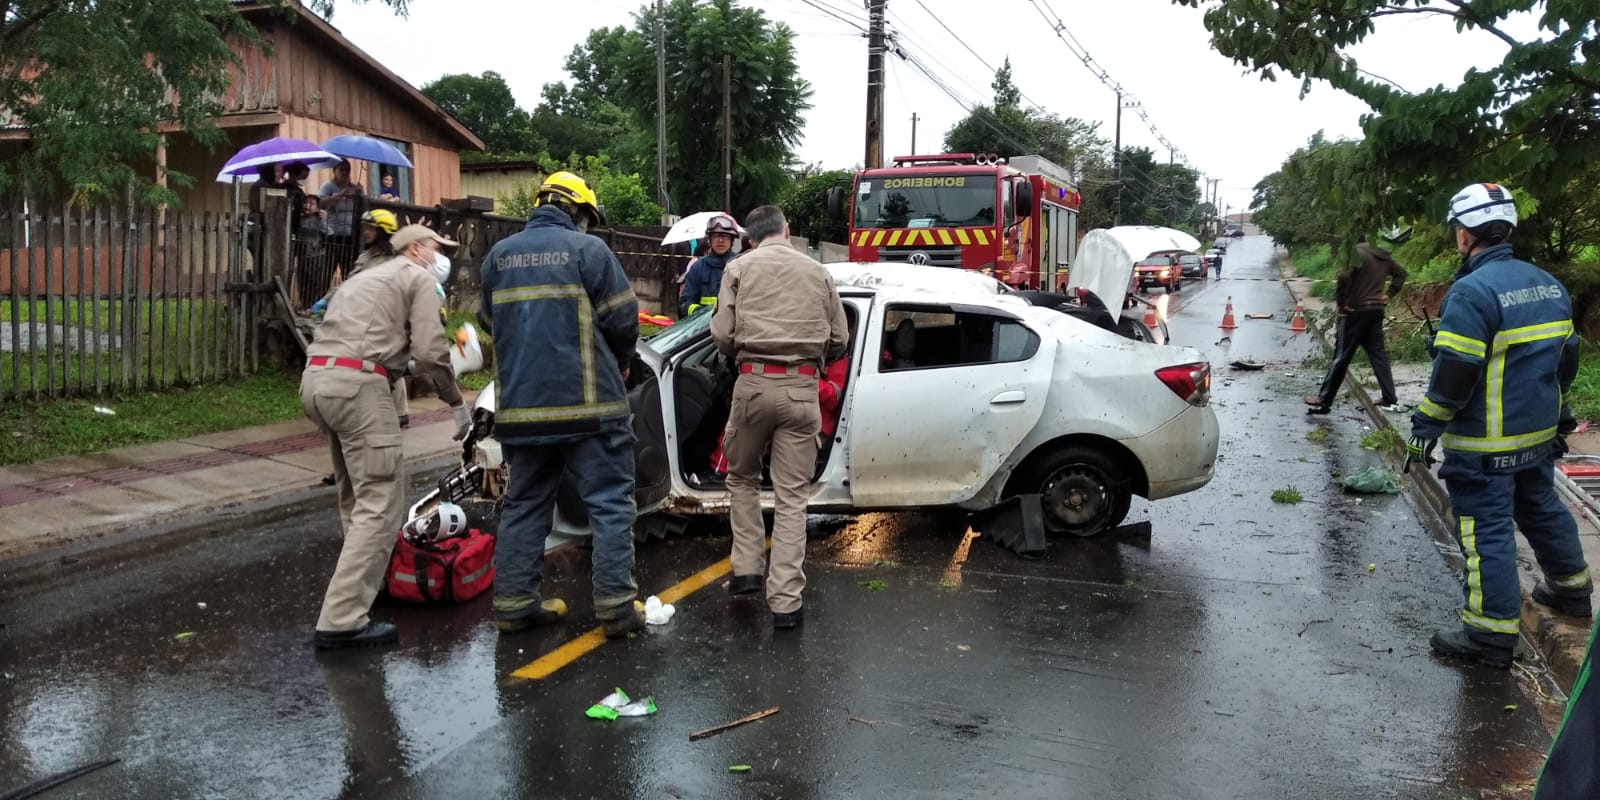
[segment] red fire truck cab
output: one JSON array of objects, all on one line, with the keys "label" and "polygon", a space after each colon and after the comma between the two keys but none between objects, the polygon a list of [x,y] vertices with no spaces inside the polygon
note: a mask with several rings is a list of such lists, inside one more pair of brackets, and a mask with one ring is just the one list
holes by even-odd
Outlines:
[{"label": "red fire truck cab", "polygon": [[[1064,169],[1038,156],[1018,156],[1007,160],[994,155],[961,153],[895,157],[894,166],[858,171],[849,202],[849,258],[856,262],[891,262],[979,270],[1017,288],[1055,290],[1064,285],[1077,243],[1077,218],[1082,198]],[[842,191],[836,190],[829,197],[830,209],[836,214],[844,211]]]}]

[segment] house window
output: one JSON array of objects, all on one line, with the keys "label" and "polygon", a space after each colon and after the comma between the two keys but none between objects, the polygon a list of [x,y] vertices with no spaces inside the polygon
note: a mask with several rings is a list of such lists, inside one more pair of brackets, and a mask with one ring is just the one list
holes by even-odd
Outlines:
[{"label": "house window", "polygon": [[1039,337],[1020,322],[1006,317],[956,307],[932,305],[894,305],[885,310],[882,371],[968,366],[1026,361],[1036,354],[1040,345]]},{"label": "house window", "polygon": [[[399,197],[399,202],[414,203],[412,180],[413,169],[387,165],[371,164],[370,174],[375,176],[374,185],[368,188],[373,197],[381,197],[383,193],[383,180],[385,176],[392,176],[395,192]],[[374,136],[376,138],[389,144],[414,161],[411,143]]]}]

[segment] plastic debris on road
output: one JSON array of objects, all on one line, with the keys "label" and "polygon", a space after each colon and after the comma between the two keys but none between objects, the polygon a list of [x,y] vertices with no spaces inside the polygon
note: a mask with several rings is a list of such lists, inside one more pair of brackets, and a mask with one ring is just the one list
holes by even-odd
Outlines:
[{"label": "plastic debris on road", "polygon": [[1265,363],[1247,359],[1239,359],[1230,362],[1230,366],[1235,369],[1249,371],[1258,371],[1264,369]]},{"label": "plastic debris on road", "polygon": [[664,625],[668,623],[675,613],[675,606],[671,604],[663,604],[658,596],[650,596],[647,600],[645,606],[646,623],[650,625]]},{"label": "plastic debris on road", "polygon": [[1348,491],[1367,494],[1395,494],[1401,491],[1399,484],[1392,473],[1381,467],[1370,467],[1360,473],[1345,477],[1342,482],[1343,488]]},{"label": "plastic debris on road", "polygon": [[645,716],[655,714],[657,709],[652,697],[647,697],[640,700],[631,700],[622,689],[618,689],[587,709],[586,714],[589,718],[611,721],[621,717]]}]

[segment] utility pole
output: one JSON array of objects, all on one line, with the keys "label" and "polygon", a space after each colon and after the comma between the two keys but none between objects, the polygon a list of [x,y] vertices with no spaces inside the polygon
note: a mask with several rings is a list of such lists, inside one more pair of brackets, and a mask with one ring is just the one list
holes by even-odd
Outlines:
[{"label": "utility pole", "polygon": [[885,31],[886,0],[868,0],[869,12],[869,54],[867,72],[867,84],[865,152],[864,166],[869,169],[882,167],[882,152]]},{"label": "utility pole", "polygon": [[1121,149],[1120,145],[1121,139],[1122,94],[1119,89],[1116,93],[1117,103],[1114,150],[1115,182],[1116,187],[1113,214],[1113,226],[1120,226],[1121,222],[1122,198],[1123,191]]},{"label": "utility pole", "polygon": [[1176,215],[1177,201],[1175,187],[1175,151],[1169,148],[1169,169],[1168,176],[1169,180],[1168,193],[1168,207],[1167,211],[1168,227],[1174,226],[1176,219]]},{"label": "utility pole", "polygon": [[723,60],[723,93],[724,97],[723,130],[723,210],[732,215],[731,196],[732,166],[731,151],[731,56],[725,53]]},{"label": "utility pole", "polygon": [[911,121],[911,154],[916,155],[918,152],[916,147],[917,127],[919,119],[918,114],[914,112]]},{"label": "utility pole", "polygon": [[665,118],[666,96],[664,36],[664,0],[656,0],[656,50],[657,72],[657,155],[658,201],[663,210],[663,224],[668,224],[666,217],[671,215],[672,209],[668,187],[665,157],[666,122]]}]

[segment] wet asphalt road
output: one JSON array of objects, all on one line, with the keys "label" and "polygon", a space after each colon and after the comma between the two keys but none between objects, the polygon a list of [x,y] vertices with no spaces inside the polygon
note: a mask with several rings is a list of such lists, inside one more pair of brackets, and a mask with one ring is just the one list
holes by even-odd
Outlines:
[{"label": "wet asphalt road", "polygon": [[[671,624],[633,641],[605,644],[541,681],[516,680],[509,674],[589,629],[586,553],[577,548],[552,554],[548,591],[574,607],[565,626],[500,641],[488,620],[487,601],[430,611],[381,604],[376,615],[399,622],[404,643],[391,651],[315,655],[308,642],[338,538],[330,497],[166,540],[110,563],[81,562],[0,582],[0,791],[102,758],[122,761],[42,796],[51,798],[620,797],[1412,798],[1515,797],[1530,781],[1549,738],[1516,675],[1437,662],[1427,652],[1426,635],[1452,620],[1459,593],[1446,562],[1405,497],[1346,497],[1329,479],[1379,462],[1356,444],[1363,429],[1354,415],[1305,420],[1298,400],[1320,376],[1301,368],[1312,342],[1286,332],[1289,297],[1271,277],[1269,242],[1251,237],[1230,247],[1221,283],[1186,286],[1173,337],[1206,351],[1219,371],[1213,392],[1225,439],[1216,480],[1202,491],[1153,504],[1136,501],[1130,521],[1150,524],[1092,540],[1055,541],[1045,558],[1028,561],[966,532],[951,515],[870,515],[816,527],[807,565],[806,627],[777,636],[759,600],[726,597],[719,582],[686,597]],[[641,587],[658,592],[727,556],[727,538],[700,534],[640,548]],[[586,719],[583,710],[616,687],[656,698],[658,715],[609,723]],[[687,734],[773,706],[779,715],[696,743]],[[1223,345],[1216,324],[1230,294],[1241,326]],[[1263,372],[1229,372],[1225,363],[1241,356],[1269,362]],[[1270,491],[1294,485],[1306,497],[1300,505],[1273,504]],[[1325,445],[1304,438],[1320,426],[1332,434]],[[1250,311],[1275,311],[1272,321],[1245,321]]]}]

